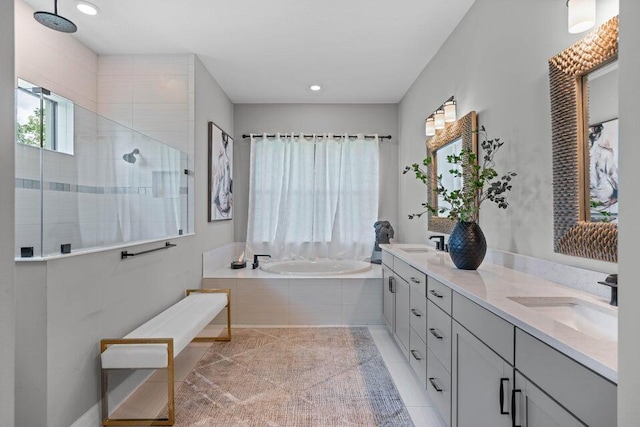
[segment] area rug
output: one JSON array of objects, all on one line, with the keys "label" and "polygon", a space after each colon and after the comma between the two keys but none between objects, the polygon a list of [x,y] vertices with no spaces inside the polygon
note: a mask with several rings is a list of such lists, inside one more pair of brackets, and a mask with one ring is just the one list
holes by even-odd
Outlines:
[{"label": "area rug", "polygon": [[272,427],[343,426],[414,426],[367,327],[354,328],[289,328],[267,329],[234,329],[232,342],[215,342],[176,393],[176,426],[268,426]]}]

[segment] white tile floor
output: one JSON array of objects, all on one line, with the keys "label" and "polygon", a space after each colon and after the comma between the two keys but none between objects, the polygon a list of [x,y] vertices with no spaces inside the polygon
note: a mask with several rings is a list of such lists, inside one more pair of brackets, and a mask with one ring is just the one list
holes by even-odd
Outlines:
[{"label": "white tile floor", "polygon": [[409,363],[401,353],[397,345],[387,330],[385,326],[370,326],[369,330],[381,354],[404,403],[416,427],[446,427],[445,423],[440,417],[436,409],[411,369]]}]

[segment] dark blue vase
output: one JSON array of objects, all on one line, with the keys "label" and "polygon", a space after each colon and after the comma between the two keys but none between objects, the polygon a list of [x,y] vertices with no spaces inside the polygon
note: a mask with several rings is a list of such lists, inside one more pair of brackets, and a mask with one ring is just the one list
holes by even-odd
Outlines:
[{"label": "dark blue vase", "polygon": [[449,250],[451,259],[458,269],[469,270],[475,270],[480,266],[485,256],[487,247],[485,237],[479,225],[474,222],[466,222],[458,221],[454,227],[449,238]]}]

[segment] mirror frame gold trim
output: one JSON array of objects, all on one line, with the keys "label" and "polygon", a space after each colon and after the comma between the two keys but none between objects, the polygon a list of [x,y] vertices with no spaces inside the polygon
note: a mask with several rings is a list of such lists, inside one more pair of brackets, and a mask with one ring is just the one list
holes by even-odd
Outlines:
[{"label": "mirror frame gold trim", "polygon": [[[477,115],[475,111],[471,112],[452,123],[447,123],[445,128],[437,131],[435,135],[426,141],[427,155],[432,155],[432,163],[427,169],[429,178],[427,181],[429,203],[433,206],[437,206],[437,193],[433,185],[437,182],[437,168],[435,152],[440,148],[460,138],[462,139],[462,149],[471,149],[474,153],[478,154]],[[434,216],[429,211],[427,215],[428,221],[428,231],[442,233],[450,234],[455,224],[455,220]],[[471,170],[467,169],[463,171],[464,175],[463,184],[471,179]]]},{"label": "mirror frame gold trim", "polygon": [[554,252],[610,262],[617,262],[617,247],[618,229],[617,224],[590,222],[586,221],[587,209],[588,204],[583,201],[588,191],[584,177],[588,157],[585,153],[588,122],[585,118],[585,109],[582,84],[583,76],[601,66],[616,59],[618,52],[618,17],[616,16],[557,55],[549,59],[549,70],[552,126],[554,232]]}]

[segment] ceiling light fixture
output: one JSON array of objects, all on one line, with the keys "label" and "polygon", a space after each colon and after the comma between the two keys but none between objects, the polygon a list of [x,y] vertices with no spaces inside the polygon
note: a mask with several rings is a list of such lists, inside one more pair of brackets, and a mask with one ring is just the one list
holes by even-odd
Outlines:
[{"label": "ceiling light fixture", "polygon": [[309,86],[310,90],[315,91],[319,91],[321,90],[321,86],[316,84],[312,85]]},{"label": "ceiling light fixture", "polygon": [[77,1],[76,4],[77,9],[81,12],[87,15],[94,16],[98,14],[99,12],[99,8],[95,5],[89,2],[85,1]]},{"label": "ceiling light fixture", "polygon": [[596,0],[567,0],[568,12],[568,32],[574,34],[586,31],[595,25],[596,17]]},{"label": "ceiling light fixture", "polygon": [[455,122],[457,119],[457,104],[453,95],[442,104],[442,105],[438,107],[436,111],[429,115],[425,121],[425,135],[429,137],[435,135],[436,131],[446,128],[446,123]]}]

